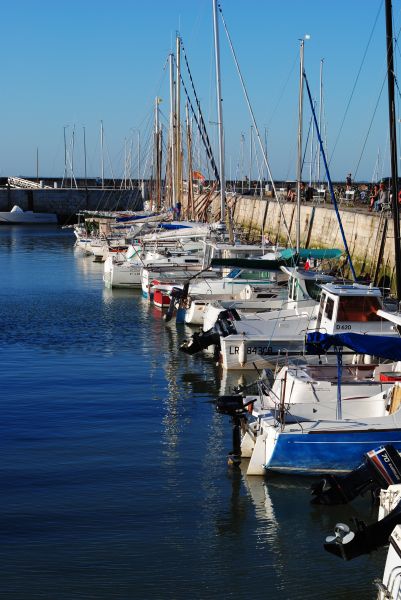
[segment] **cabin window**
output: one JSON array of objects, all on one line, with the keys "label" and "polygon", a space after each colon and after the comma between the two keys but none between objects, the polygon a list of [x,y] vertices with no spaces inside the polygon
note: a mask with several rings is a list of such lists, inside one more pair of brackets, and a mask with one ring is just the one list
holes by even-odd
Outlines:
[{"label": "cabin window", "polygon": [[320,301],[318,314],[317,325],[317,329],[319,329],[320,328],[323,314],[323,308],[325,300],[325,295],[322,295]]},{"label": "cabin window", "polygon": [[327,318],[330,320],[332,319],[334,306],[334,301],[332,298],[328,297],[327,298],[324,314],[326,318]]},{"label": "cabin window", "polygon": [[261,271],[257,270],[259,271],[245,271],[241,272],[238,276],[238,279],[244,279],[249,280],[247,279],[260,280],[267,280],[271,279],[270,272],[265,271]]},{"label": "cabin window", "polygon": [[366,322],[373,322],[382,321],[382,318],[376,314],[378,310],[382,308],[380,300],[378,297],[350,297],[342,296],[339,301],[339,305],[337,317],[337,321]]},{"label": "cabin window", "polygon": [[321,288],[319,284],[315,281],[309,280],[305,280],[305,284],[307,292],[311,298],[317,301],[319,300],[321,293]]},{"label": "cabin window", "polygon": [[236,269],[232,269],[227,276],[229,278],[233,278],[233,279],[237,277],[241,270],[240,268],[234,268]]}]

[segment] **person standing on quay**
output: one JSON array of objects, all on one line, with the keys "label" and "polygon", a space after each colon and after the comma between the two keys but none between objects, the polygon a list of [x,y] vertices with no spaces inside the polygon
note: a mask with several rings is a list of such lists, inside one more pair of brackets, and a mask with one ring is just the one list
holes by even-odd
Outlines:
[{"label": "person standing on quay", "polygon": [[353,174],[349,173],[346,178],[346,188],[347,190],[351,190],[352,180],[352,175]]}]

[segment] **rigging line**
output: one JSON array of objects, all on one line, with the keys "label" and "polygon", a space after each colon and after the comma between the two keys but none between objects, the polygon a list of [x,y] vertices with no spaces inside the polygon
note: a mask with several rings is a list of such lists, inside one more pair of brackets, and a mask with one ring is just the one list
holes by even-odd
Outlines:
[{"label": "rigging line", "polygon": [[[190,69],[188,60],[184,45],[183,44],[182,38],[180,38],[180,42],[185,62],[190,80],[193,93],[194,93],[195,100],[199,113],[199,119],[204,131],[207,138],[207,131],[202,112],[200,102],[197,95],[196,90],[193,79],[191,70]],[[208,140],[209,145],[211,148],[209,138]]]},{"label": "rigging line", "polygon": [[[355,178],[359,168],[367,142],[373,123],[373,122],[378,106],[383,90],[387,77],[387,72],[386,72],[379,94],[370,123],[364,142],[359,160],[356,168],[354,171],[354,178]],[[397,79],[395,73],[393,73],[394,77],[394,81],[397,88],[399,95],[401,95]],[[397,40],[401,30],[401,26],[395,39],[395,44],[397,48]]]},{"label": "rigging line", "polygon": [[287,234],[288,243],[292,248],[292,243],[289,229],[287,224],[282,206],[277,194],[269,163],[256,121],[243,78],[229,32],[222,12],[221,5],[218,3],[218,9],[220,13],[229,44],[234,60],[241,83],[248,109],[253,123],[264,161],[272,186],[273,192],[278,202],[285,229]]},{"label": "rigging line", "polygon": [[311,132],[313,118],[312,115],[310,119],[309,126],[307,136],[305,143],[303,156],[302,159],[302,166],[301,168],[303,169],[305,162],[306,154],[308,146],[310,136]]},{"label": "rigging line", "polygon": [[186,86],[180,73],[180,78],[186,97],[188,101],[191,113],[194,118],[203,141],[207,155],[211,163],[214,173],[216,180],[220,182],[220,177],[218,171],[217,166],[215,162],[207,132],[201,128],[195,113],[195,111],[190,98]]},{"label": "rigging line", "polygon": [[305,70],[303,72],[303,76],[305,80],[307,91],[313,116],[315,124],[316,132],[327,176],[328,184],[330,191],[331,197],[334,207],[339,225],[347,257],[354,280],[356,282],[356,275],[349,250],[340,216],[332,182],[329,171],[329,168],[324,150],[323,143],[318,125],[308,81]]},{"label": "rigging line", "polygon": [[387,78],[387,74],[386,72],[379,94],[373,113],[363,145],[359,159],[356,167],[354,171],[354,181],[356,178],[363,155],[368,139],[373,123],[378,107],[381,97],[383,90]]},{"label": "rigging line", "polygon": [[379,7],[365,50],[360,67],[359,68],[356,79],[353,86],[350,97],[347,104],[345,111],[335,143],[329,159],[328,165],[330,166],[332,160],[342,131],[349,108],[358,82],[367,53],[379,17],[380,12],[381,12],[384,0],[382,0]]},{"label": "rigging line", "polygon": [[212,163],[212,167],[214,171],[217,180],[220,180],[217,167],[214,158],[211,145],[204,120],[203,115],[198,97],[196,91],[191,71],[189,65],[185,49],[181,37],[180,40],[181,46],[183,53],[184,59],[187,69],[195,99],[196,105],[199,112],[199,123],[194,110],[180,72],[180,78],[185,90],[186,95],[191,106],[191,111],[193,115],[207,152]]},{"label": "rigging line", "polygon": [[281,104],[281,101],[283,97],[291,77],[295,69],[296,64],[297,62],[297,58],[294,58],[294,62],[289,72],[286,80],[284,83],[281,91],[275,106],[274,107],[271,115],[268,121],[267,127],[268,126],[269,128],[273,120],[275,114],[278,108]]}]

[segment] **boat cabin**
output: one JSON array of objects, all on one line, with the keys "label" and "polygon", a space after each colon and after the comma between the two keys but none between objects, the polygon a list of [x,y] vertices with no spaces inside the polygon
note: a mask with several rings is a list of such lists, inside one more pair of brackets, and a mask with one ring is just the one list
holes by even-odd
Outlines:
[{"label": "boat cabin", "polygon": [[316,329],[324,333],[332,334],[349,332],[388,335],[398,335],[396,328],[393,324],[379,316],[376,312],[383,307],[381,289],[355,283],[349,285],[330,283],[322,286]]}]

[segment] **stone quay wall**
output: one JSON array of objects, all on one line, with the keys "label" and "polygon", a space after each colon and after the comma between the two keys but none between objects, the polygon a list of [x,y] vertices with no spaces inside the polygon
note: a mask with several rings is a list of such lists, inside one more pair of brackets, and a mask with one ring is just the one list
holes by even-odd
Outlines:
[{"label": "stone quay wall", "polygon": [[[394,233],[392,217],[381,213],[369,213],[366,208],[348,208],[339,210],[346,239],[357,276],[367,273],[378,284],[383,284],[383,277],[389,284],[394,284],[395,271],[394,256]],[[296,204],[285,202],[278,203],[274,198],[240,197],[230,200],[234,223],[240,228],[249,240],[261,240],[262,232],[274,244],[290,245],[289,238],[295,246],[296,232]],[[321,248],[332,248],[345,249],[336,213],[329,203],[317,205],[311,203],[301,205],[300,232],[300,247]],[[219,216],[219,197],[213,200],[212,215]],[[349,272],[345,265],[345,274]],[[341,264],[346,263],[343,257]]]},{"label": "stone quay wall", "polygon": [[135,189],[95,189],[87,188],[24,189],[2,188],[0,192],[0,211],[10,211],[15,204],[24,210],[32,210],[36,212],[57,213],[60,222],[73,221],[76,213],[82,210],[141,210],[143,206],[141,190]]}]

